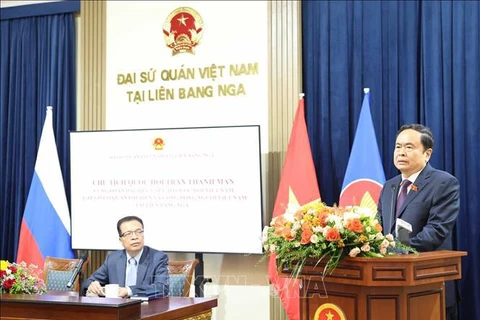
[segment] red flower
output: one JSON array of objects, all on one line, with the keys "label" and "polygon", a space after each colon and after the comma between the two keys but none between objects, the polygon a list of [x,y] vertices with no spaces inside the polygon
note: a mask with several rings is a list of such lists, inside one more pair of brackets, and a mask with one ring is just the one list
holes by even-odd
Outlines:
[{"label": "red flower", "polygon": [[3,286],[7,291],[11,289],[15,282],[15,279],[9,279],[11,278],[7,279],[3,282]]},{"label": "red flower", "polygon": [[0,270],[0,296],[2,293],[19,294],[41,294],[46,291],[44,282],[38,277],[37,266],[32,265],[28,266],[25,262],[17,263],[11,263],[2,259],[0,262],[2,270]]}]

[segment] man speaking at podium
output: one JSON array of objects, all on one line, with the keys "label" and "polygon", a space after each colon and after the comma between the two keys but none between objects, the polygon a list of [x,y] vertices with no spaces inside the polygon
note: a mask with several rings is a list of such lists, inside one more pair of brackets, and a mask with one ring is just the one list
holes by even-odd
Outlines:
[{"label": "man speaking at podium", "polygon": [[[412,246],[420,252],[440,250],[452,250],[453,246],[452,239],[452,230],[455,224],[459,211],[459,182],[455,177],[444,171],[434,169],[428,162],[433,151],[434,141],[433,136],[429,128],[419,124],[403,125],[397,133],[394,154],[394,164],[401,174],[387,181],[382,189],[378,205],[378,213],[381,218],[385,233],[391,233],[395,228],[396,224],[406,222],[406,226],[411,226],[411,231],[406,240],[408,245]],[[455,282],[449,280],[446,284],[446,315],[448,320],[457,320],[457,304],[458,296]]]},{"label": "man speaking at podium", "polygon": [[128,216],[118,220],[117,227],[120,242],[125,249],[116,251],[109,254],[106,258],[104,264],[89,277],[82,285],[82,294],[89,296],[103,296],[102,286],[109,284],[119,284],[119,289],[118,296],[124,298],[130,297],[136,295],[147,296],[154,295],[160,297],[167,296],[169,291],[168,256],[163,252],[156,250],[144,245],[144,227],[143,222],[139,217],[133,216]]}]

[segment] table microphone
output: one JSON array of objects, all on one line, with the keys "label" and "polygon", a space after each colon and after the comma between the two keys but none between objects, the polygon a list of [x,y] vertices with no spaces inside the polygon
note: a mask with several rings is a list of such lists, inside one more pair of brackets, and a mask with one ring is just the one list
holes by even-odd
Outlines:
[{"label": "table microphone", "polygon": [[73,285],[78,275],[81,271],[84,263],[88,258],[88,255],[85,253],[83,253],[80,258],[75,267],[73,270],[72,276],[66,286],[68,287],[66,288],[71,288]]},{"label": "table microphone", "polygon": [[397,195],[397,187],[396,185],[392,185],[391,187],[391,191],[392,195],[391,194],[391,199],[390,206],[391,204],[390,217],[390,225],[388,231],[386,229],[385,232],[389,233],[391,232],[393,227],[395,224],[395,220],[396,208],[395,203],[396,205],[395,199]]}]

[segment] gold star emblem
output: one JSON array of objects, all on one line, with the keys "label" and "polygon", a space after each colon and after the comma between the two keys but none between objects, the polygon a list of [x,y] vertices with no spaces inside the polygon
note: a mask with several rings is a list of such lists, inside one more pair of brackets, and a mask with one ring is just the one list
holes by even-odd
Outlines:
[{"label": "gold star emblem", "polygon": [[316,310],[315,314],[314,319],[333,320],[346,320],[346,318],[343,312],[337,305],[330,303],[324,303]]},{"label": "gold star emblem", "polygon": [[181,25],[182,23],[185,27],[186,25],[185,21],[189,18],[188,17],[184,17],[183,13],[181,17],[177,19],[180,23]]},{"label": "gold star emblem", "polygon": [[301,205],[295,195],[291,187],[289,185],[289,192],[288,207],[293,207],[298,208],[301,206],[315,203],[321,200],[320,198],[314,200],[309,202],[310,203],[305,203]]},{"label": "gold star emblem", "polygon": [[300,205],[296,197],[291,188],[290,186],[289,189],[289,198],[288,203],[289,205],[300,206]]}]

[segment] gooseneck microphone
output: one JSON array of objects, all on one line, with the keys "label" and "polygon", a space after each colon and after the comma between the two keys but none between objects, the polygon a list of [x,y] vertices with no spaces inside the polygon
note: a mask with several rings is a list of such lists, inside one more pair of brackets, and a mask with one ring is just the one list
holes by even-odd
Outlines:
[{"label": "gooseneck microphone", "polygon": [[77,264],[73,270],[72,276],[67,284],[67,288],[71,288],[73,285],[77,277],[81,271],[84,263],[88,258],[87,254],[85,253],[83,253],[80,258]]},{"label": "gooseneck microphone", "polygon": [[394,221],[396,208],[395,203],[395,199],[397,192],[397,187],[396,185],[392,185],[391,188],[391,204],[390,221],[390,225],[388,231],[388,233],[390,233],[392,228],[394,225]]}]

